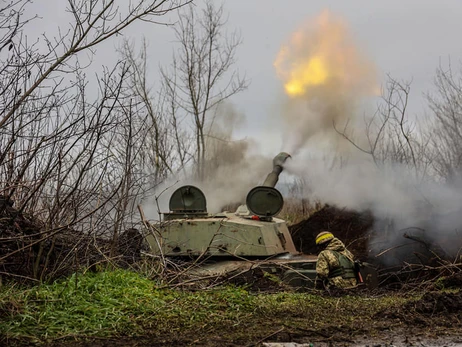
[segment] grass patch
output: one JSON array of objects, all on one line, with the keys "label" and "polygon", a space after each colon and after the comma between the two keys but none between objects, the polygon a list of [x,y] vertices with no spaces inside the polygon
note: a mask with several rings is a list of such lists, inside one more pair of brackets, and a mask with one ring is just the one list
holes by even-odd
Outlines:
[{"label": "grass patch", "polygon": [[[1,287],[0,296],[0,334],[6,338],[34,341],[48,341],[65,337],[109,337],[143,335],[149,334],[159,336],[176,334],[211,332],[223,330],[241,333],[250,327],[265,321],[269,325],[291,319],[290,324],[315,327],[325,324],[347,324],[359,318],[370,319],[377,312],[386,307],[399,306],[406,302],[406,298],[391,296],[376,298],[349,296],[338,298],[325,297],[304,293],[253,294],[239,287],[224,287],[217,290],[189,292],[171,289],[160,289],[155,282],[136,273],[122,270],[74,275],[65,280],[50,284],[26,289]],[[335,313],[329,316],[329,322],[326,322],[326,312]],[[297,317],[302,318],[298,323]]]},{"label": "grass patch", "polygon": [[154,282],[133,272],[117,270],[108,272],[90,273],[83,275],[74,275],[64,281],[23,290],[16,288],[4,289],[0,294],[0,309],[1,315],[0,334],[9,338],[29,338],[36,341],[65,336],[126,336],[143,334],[145,330],[155,326],[155,331],[160,333],[173,329],[200,327],[204,322],[211,323],[218,322],[222,323],[238,321],[241,315],[250,312],[255,298],[240,288],[225,288],[217,291],[203,292],[187,292],[165,289],[157,289]]}]

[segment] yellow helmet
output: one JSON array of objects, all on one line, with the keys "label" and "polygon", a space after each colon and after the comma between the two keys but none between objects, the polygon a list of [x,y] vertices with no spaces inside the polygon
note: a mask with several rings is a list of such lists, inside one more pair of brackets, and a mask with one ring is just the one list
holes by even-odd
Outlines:
[{"label": "yellow helmet", "polygon": [[315,241],[317,246],[318,245],[328,242],[334,238],[334,235],[331,233],[327,231],[323,231],[317,235]]}]

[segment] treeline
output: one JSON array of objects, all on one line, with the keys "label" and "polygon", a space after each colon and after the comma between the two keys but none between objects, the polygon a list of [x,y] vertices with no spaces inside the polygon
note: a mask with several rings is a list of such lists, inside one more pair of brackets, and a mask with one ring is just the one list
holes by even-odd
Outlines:
[{"label": "treeline", "polygon": [[[14,0],[0,5],[0,211],[2,217],[0,231],[0,270],[3,274],[18,275],[9,270],[28,269],[24,274],[35,279],[47,279],[59,238],[66,238],[72,246],[60,256],[70,264],[85,249],[101,250],[107,258],[117,255],[120,235],[126,230],[132,228],[139,219],[137,204],[168,177],[187,173],[203,179],[207,163],[207,143],[218,107],[228,98],[246,88],[248,82],[232,70],[236,51],[241,41],[238,34],[224,32],[226,21],[222,8],[208,1],[202,10],[188,1],[165,0],[137,1],[122,4],[114,0],[69,0],[66,10],[70,23],[57,28],[53,34],[46,33],[35,42],[28,41],[40,18],[29,15],[30,0]],[[178,42],[169,66],[161,68],[160,90],[153,91],[147,75],[148,57],[145,43],[138,54],[130,40],[124,40],[120,45],[118,62],[99,70],[94,78],[88,77],[93,70],[92,61],[97,51],[107,41],[113,42],[131,26],[142,25],[151,30],[167,22],[167,15],[175,16],[173,29]],[[98,239],[110,240],[107,251],[96,245],[87,245]],[[69,239],[70,235],[80,235],[76,240]]]}]

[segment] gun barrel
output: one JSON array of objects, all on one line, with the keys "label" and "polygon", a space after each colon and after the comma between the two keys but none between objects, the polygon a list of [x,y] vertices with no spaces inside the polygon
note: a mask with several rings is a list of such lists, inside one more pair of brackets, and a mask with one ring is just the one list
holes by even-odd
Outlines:
[{"label": "gun barrel", "polygon": [[284,152],[280,152],[273,160],[273,168],[272,172],[268,174],[262,186],[270,187],[274,188],[278,181],[279,176],[280,174],[283,170],[283,165],[287,159],[291,157],[288,153]]}]

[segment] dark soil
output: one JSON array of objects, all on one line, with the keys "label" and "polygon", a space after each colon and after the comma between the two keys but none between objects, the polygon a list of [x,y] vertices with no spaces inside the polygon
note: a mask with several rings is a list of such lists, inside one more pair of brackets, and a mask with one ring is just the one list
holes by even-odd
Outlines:
[{"label": "dark soil", "polygon": [[369,260],[370,256],[368,249],[368,243],[373,229],[374,219],[370,213],[361,213],[344,209],[339,209],[332,206],[326,206],[316,212],[307,219],[289,227],[296,248],[301,252],[307,254],[316,254],[317,251],[315,243],[315,238],[318,233],[322,231],[330,231],[338,238],[344,242],[348,249],[354,253],[356,257],[364,261]]},{"label": "dark soil", "polygon": [[254,268],[249,270],[238,275],[231,273],[225,276],[221,280],[236,286],[245,286],[246,289],[252,292],[259,293],[257,292],[273,293],[283,291],[289,289],[280,279],[269,276],[267,272],[260,268]]},{"label": "dark soil", "polygon": [[415,323],[416,320],[422,324],[431,324],[435,318],[439,319],[439,324],[447,320],[447,318],[453,316],[458,319],[455,321],[459,323],[462,318],[462,296],[461,292],[454,293],[440,292],[429,292],[424,294],[420,300],[407,304],[399,311],[385,311],[375,315],[378,317],[385,317],[394,319],[398,319],[412,323]]}]

